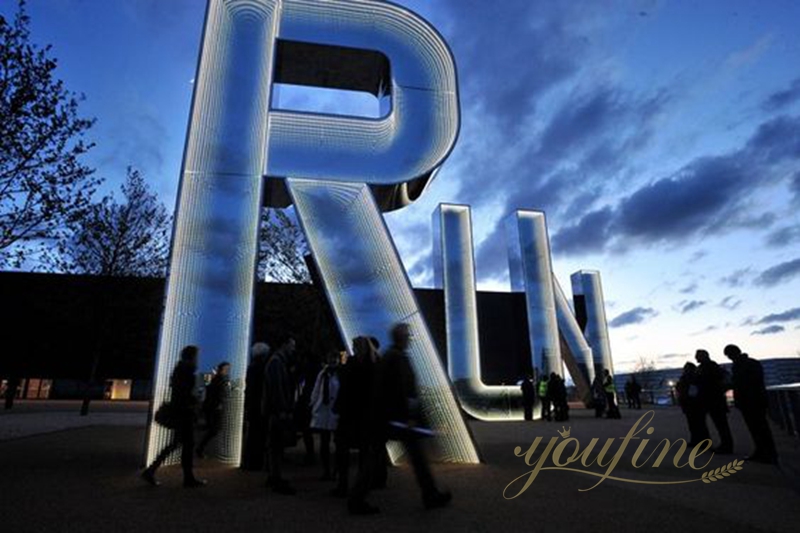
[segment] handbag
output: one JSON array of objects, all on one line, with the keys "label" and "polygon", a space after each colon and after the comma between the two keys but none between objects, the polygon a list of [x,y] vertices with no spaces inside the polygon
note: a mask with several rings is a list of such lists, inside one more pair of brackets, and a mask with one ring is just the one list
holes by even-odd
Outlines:
[{"label": "handbag", "polygon": [[175,429],[177,426],[177,414],[173,405],[169,402],[164,402],[154,414],[154,420],[160,425],[168,429]]}]

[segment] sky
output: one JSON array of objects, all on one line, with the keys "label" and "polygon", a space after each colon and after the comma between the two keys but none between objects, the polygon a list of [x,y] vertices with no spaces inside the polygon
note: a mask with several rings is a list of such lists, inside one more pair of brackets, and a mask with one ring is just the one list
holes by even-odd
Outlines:
[{"label": "sky", "polygon": [[[800,51],[800,3],[792,1],[661,1],[398,0],[434,25],[452,48],[458,69],[462,117],[459,143],[425,195],[415,204],[385,217],[415,287],[432,287],[431,214],[440,201],[472,204],[479,290],[510,291],[503,218],[517,208],[541,209],[547,214],[555,275],[567,290],[570,273],[583,268],[601,271],[616,370],[631,370],[642,357],[662,367],[680,366],[700,347],[723,361],[722,347],[732,341],[757,358],[800,355]],[[168,207],[175,201],[205,7],[203,0],[27,0],[35,42],[52,44],[58,75],[72,91],[86,95],[80,112],[98,119],[89,136],[97,143],[87,159],[111,190],[117,188],[130,164],[141,170]],[[348,96],[282,87],[276,107],[376,116],[380,105],[369,95]],[[0,15],[9,16],[16,10],[16,0],[0,0]]]}]

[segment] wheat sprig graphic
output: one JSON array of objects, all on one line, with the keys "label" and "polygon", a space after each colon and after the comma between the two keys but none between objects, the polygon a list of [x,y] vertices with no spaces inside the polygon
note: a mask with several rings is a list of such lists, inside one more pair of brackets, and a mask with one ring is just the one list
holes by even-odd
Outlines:
[{"label": "wheat sprig graphic", "polygon": [[704,483],[710,483],[714,481],[723,479],[723,477],[727,477],[743,469],[744,460],[735,460],[725,465],[721,466],[714,470],[709,471],[702,474],[701,479]]}]

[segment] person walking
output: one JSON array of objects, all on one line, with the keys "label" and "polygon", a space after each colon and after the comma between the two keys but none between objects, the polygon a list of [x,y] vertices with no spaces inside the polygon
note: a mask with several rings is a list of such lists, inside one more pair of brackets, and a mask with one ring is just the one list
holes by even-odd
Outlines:
[{"label": "person walking", "polygon": [[339,353],[335,351],[328,355],[326,363],[316,378],[310,398],[311,410],[311,420],[310,427],[320,434],[320,456],[323,468],[322,480],[332,480],[330,447],[331,436],[338,426],[338,415],[333,409],[339,393],[338,363]]},{"label": "person walking", "polygon": [[542,407],[541,409],[542,419],[551,420],[551,399],[549,389],[549,376],[545,373],[540,380],[538,384],[538,394]]},{"label": "person walking", "polygon": [[194,488],[206,485],[206,481],[194,477],[193,468],[195,411],[198,401],[195,390],[195,384],[197,365],[197,361],[199,350],[197,346],[190,345],[183,348],[180,355],[180,359],[171,376],[171,396],[170,401],[175,427],[173,433],[173,440],[160,452],[152,463],[141,474],[142,479],[151,485],[156,486],[160,485],[155,476],[157,470],[163,463],[177,448],[181,446],[181,465],[183,472],[183,486],[187,488]]},{"label": "person walking", "polygon": [[267,485],[274,492],[286,495],[292,495],[297,492],[282,476],[282,467],[284,450],[294,431],[292,420],[295,393],[291,372],[296,344],[293,336],[287,335],[277,344],[278,348],[270,356],[265,366],[263,395],[262,400],[262,413],[266,422],[267,430],[269,474]]},{"label": "person walking", "polygon": [[777,463],[778,457],[771,431],[766,416],[768,405],[768,401],[761,362],[751,358],[737,346],[732,344],[724,347],[724,353],[733,363],[732,382],[735,406],[740,410],[750,433],[755,446],[754,452],[745,459],[772,464]]},{"label": "person walking", "polygon": [[532,376],[528,375],[523,378],[521,385],[521,389],[524,412],[524,420],[529,421],[533,421],[533,410],[536,394]]},{"label": "person walking", "polygon": [[711,359],[709,353],[705,350],[700,349],[696,351],[695,358],[699,365],[697,371],[697,378],[701,402],[714,424],[720,437],[720,444],[713,451],[719,454],[733,454],[733,440],[727,419],[728,409],[726,395],[726,378],[723,369]]},{"label": "person walking", "polygon": [[245,470],[258,471],[263,470],[265,462],[266,440],[266,424],[261,408],[263,393],[265,365],[271,349],[266,343],[258,342],[251,347],[251,360],[246,372],[245,385],[244,412],[246,426],[245,431],[244,447],[241,468]]},{"label": "person walking", "polygon": [[205,455],[205,450],[209,442],[219,434],[222,424],[224,414],[230,395],[230,381],[229,377],[230,363],[226,362],[222,362],[217,366],[215,374],[205,389],[205,397],[203,403],[203,410],[206,426],[206,430],[205,434],[198,445],[196,451],[197,456],[202,459]]},{"label": "person walking", "polygon": [[675,386],[678,396],[678,402],[683,413],[686,419],[690,434],[689,447],[694,447],[702,441],[710,438],[705,419],[705,410],[701,396],[697,366],[694,363],[688,362],[684,365],[682,374]]},{"label": "person walking", "polygon": [[[397,323],[390,332],[392,344],[385,353],[379,363],[375,390],[381,400],[375,403],[380,406],[376,422],[381,425],[386,421],[386,428],[389,439],[402,441],[409,456],[417,482],[421,489],[423,504],[426,509],[431,509],[446,506],[453,496],[448,492],[440,491],[437,487],[416,427],[423,424],[415,374],[407,353],[411,338],[409,324]],[[359,479],[353,489],[348,504],[349,511],[354,514],[370,514],[377,512],[377,508],[365,503],[371,482],[368,466],[366,475],[359,474]]]}]

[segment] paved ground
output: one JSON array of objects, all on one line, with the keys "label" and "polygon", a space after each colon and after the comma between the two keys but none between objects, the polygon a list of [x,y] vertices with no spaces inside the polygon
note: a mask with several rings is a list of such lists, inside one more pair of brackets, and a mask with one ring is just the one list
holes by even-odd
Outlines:
[{"label": "paved ground", "polygon": [[[608,480],[589,492],[578,491],[592,485],[598,478],[562,471],[543,471],[525,493],[512,501],[502,498],[504,486],[531,469],[512,453],[516,445],[526,449],[536,436],[552,437],[561,423],[474,423],[470,424],[487,464],[476,466],[438,465],[437,476],[455,494],[452,507],[426,513],[421,507],[412,476],[406,466],[391,469],[389,489],[375,493],[372,499],[383,511],[376,517],[348,517],[341,501],[328,497],[329,484],[318,481],[318,467],[289,466],[287,473],[301,492],[293,498],[265,492],[263,475],[237,471],[204,462],[197,470],[211,481],[205,489],[188,491],[181,488],[179,468],[164,469],[162,488],[145,487],[136,476],[144,435],[143,426],[128,420],[125,425],[95,425],[0,441],[0,532],[57,531],[261,531],[579,531],[583,533],[599,531],[713,531],[796,531],[800,520],[799,441],[776,432],[784,459],[783,469],[746,462],[742,471],[714,483],[697,482],[675,485],[641,485]],[[623,410],[623,420],[596,420],[586,412],[575,410],[568,426],[584,447],[593,438],[622,437],[640,414]],[[703,472],[669,467],[635,469],[629,464],[634,445],[614,471],[614,475],[647,481],[696,479]],[[653,439],[679,436],[683,431],[683,419],[677,409],[656,409]],[[749,441],[739,416],[731,416],[738,457],[748,452]],[[11,415],[0,414],[0,429],[22,417],[50,416],[29,407]],[[715,457],[709,468],[727,464],[733,457]],[[111,414],[117,407],[97,408],[97,414]],[[136,409],[121,413],[122,418],[136,413]]]}]

